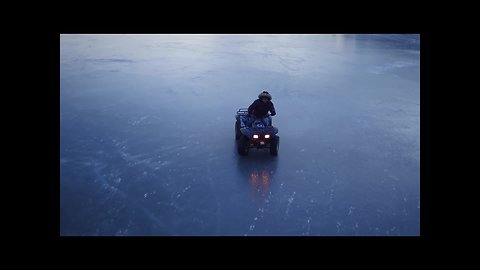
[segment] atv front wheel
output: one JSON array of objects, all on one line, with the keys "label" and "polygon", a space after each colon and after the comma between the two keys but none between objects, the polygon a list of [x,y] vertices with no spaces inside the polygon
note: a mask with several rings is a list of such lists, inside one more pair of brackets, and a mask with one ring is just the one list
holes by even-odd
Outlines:
[{"label": "atv front wheel", "polygon": [[235,124],[235,140],[238,140],[242,134],[241,135],[240,128],[240,124],[238,120],[237,120]]},{"label": "atv front wheel", "polygon": [[275,135],[272,139],[270,145],[270,153],[272,156],[276,156],[278,155],[279,145],[279,136]]},{"label": "atv front wheel", "polygon": [[248,149],[249,140],[248,138],[242,135],[239,139],[238,142],[238,147],[237,145],[239,155],[245,156],[249,154],[248,153],[249,147]]}]

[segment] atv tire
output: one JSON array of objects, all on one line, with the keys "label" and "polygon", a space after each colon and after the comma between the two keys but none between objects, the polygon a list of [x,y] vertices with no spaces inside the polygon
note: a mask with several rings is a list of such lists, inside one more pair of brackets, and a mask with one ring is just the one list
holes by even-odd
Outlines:
[{"label": "atv tire", "polygon": [[279,136],[275,135],[272,139],[270,145],[270,153],[272,156],[276,156],[278,155],[279,145]]},{"label": "atv tire", "polygon": [[238,120],[237,120],[235,124],[235,140],[238,140],[242,134],[241,135],[240,128],[240,124]]},{"label": "atv tire", "polygon": [[248,155],[248,149],[249,151],[248,145],[249,141],[248,138],[242,135],[239,139],[238,141],[238,145],[237,146],[239,155],[244,156]]}]

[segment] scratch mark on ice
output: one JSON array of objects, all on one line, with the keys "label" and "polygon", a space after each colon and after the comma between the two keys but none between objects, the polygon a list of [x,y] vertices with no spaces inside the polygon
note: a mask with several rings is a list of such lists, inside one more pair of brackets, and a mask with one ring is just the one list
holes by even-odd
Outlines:
[{"label": "scratch mark on ice", "polygon": [[183,194],[191,188],[191,186],[187,186],[187,187],[183,189],[181,193],[179,193],[176,197],[177,199],[181,197],[182,193]]},{"label": "scratch mark on ice", "polygon": [[307,222],[307,229],[306,236],[309,236],[311,226],[310,225],[311,217],[312,216],[308,217]]},{"label": "scratch mark on ice", "polygon": [[288,203],[286,211],[286,215],[288,215],[289,210],[292,203],[294,199],[294,197],[296,193],[295,190],[290,198],[288,198]]}]

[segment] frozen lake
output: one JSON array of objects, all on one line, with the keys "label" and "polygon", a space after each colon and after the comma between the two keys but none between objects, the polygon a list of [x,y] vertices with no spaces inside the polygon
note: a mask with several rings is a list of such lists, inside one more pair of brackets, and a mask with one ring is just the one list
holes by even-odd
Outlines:
[{"label": "frozen lake", "polygon": [[[176,235],[235,236],[387,236],[420,235],[420,35],[60,35],[60,235],[99,236],[121,235],[172,236]],[[242,107],[248,107],[265,88],[271,93],[277,113],[272,124],[279,129],[280,145],[278,157],[269,156],[268,150],[252,151],[245,158],[237,155],[234,134],[235,112]]]}]

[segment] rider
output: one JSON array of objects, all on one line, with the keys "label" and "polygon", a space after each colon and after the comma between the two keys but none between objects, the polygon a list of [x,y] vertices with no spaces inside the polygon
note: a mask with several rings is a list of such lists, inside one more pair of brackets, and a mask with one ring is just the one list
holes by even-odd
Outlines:
[{"label": "rider", "polygon": [[[246,126],[250,126],[256,118],[261,118],[264,123],[265,124],[269,126],[272,123],[270,115],[271,115],[272,116],[276,115],[276,112],[273,104],[271,101],[272,97],[267,91],[263,91],[258,95],[258,99],[253,102],[248,108],[249,119]],[[265,123],[263,119],[267,117],[268,117],[268,124]],[[269,116],[268,113],[270,110],[270,114]]]}]

